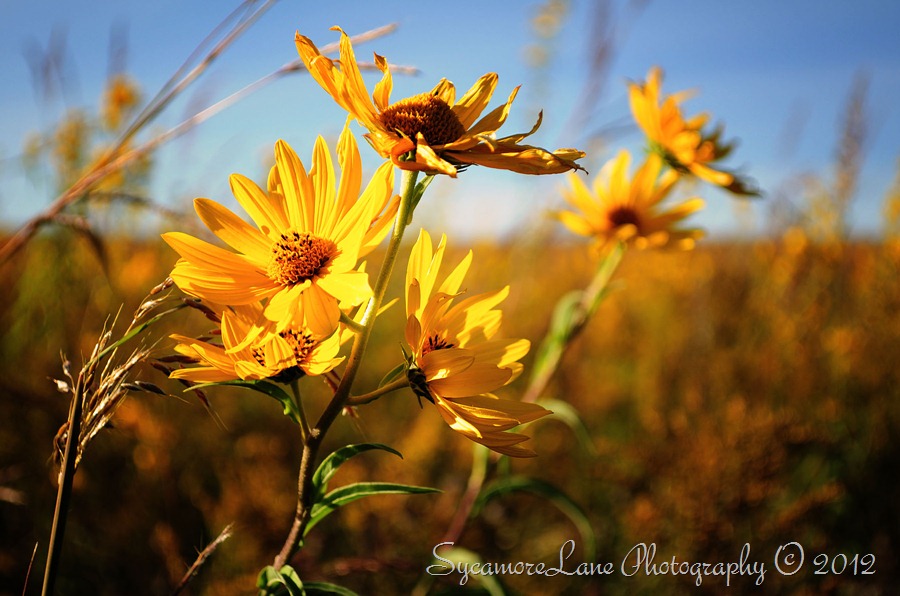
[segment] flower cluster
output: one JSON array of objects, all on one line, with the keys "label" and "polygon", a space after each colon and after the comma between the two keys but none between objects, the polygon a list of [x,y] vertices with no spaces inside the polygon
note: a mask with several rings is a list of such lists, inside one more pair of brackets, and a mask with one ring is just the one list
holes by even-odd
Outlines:
[{"label": "flower cluster", "polygon": [[[497,338],[502,313],[495,308],[507,295],[508,289],[457,300],[472,253],[436,286],[447,239],[434,249],[429,235],[423,230],[410,255],[406,283],[405,373],[366,395],[349,395],[353,379],[382,300],[400,240],[425,187],[415,185],[416,175],[456,177],[466,167],[477,165],[529,174],[549,174],[583,169],[575,162],[585,154],[575,149],[548,150],[521,142],[539,128],[541,115],[529,133],[498,137],[496,133],[506,120],[518,89],[512,91],[505,104],[484,114],[497,84],[497,74],[485,74],[458,100],[453,83],[442,79],[431,91],[391,103],[392,77],[387,60],[374,56],[382,77],[370,99],[348,37],[340,29],[340,61],[324,57],[309,39],[297,33],[296,49],[311,75],[354,120],[367,129],[366,139],[384,161],[361,192],[361,162],[355,140],[346,125],[336,148],[341,177],[337,180],[330,152],[321,137],[316,143],[309,172],[286,141],[279,140],[265,190],[239,173],[230,178],[232,193],[253,224],[216,202],[201,197],[193,202],[199,218],[230,250],[183,233],[169,232],[162,237],[180,256],[170,275],[182,291],[211,305],[222,321],[213,337],[193,338],[176,334],[176,352],[197,365],[173,371],[171,377],[202,383],[270,381],[294,384],[302,376],[326,375],[335,393],[326,413],[341,407],[366,403],[404,385],[432,404],[452,429],[502,454],[521,457],[536,455],[522,444],[527,436],[506,431],[550,413],[538,405],[502,399],[490,393],[510,383],[522,370],[520,360],[530,348],[529,341]],[[396,222],[378,281],[373,285],[361,259],[377,247]],[[396,168],[405,174],[402,194],[392,193]],[[342,346],[354,339],[349,357],[341,354]],[[319,423],[326,428],[330,422],[325,413]]]},{"label": "flower cluster", "polygon": [[709,120],[707,113],[685,119],[680,105],[690,94],[682,92],[667,96],[661,96],[662,71],[655,67],[650,70],[646,83],[630,83],[629,90],[631,109],[638,126],[646,135],[649,146],[648,156],[633,175],[629,178],[630,153],[624,149],[606,163],[590,188],[577,176],[569,175],[570,187],[562,193],[574,211],[563,211],[556,214],[559,220],[574,233],[594,238],[599,252],[607,251],[611,245],[621,242],[640,248],[670,246],[689,250],[704,233],[700,228],[679,228],[679,224],[691,214],[703,208],[703,199],[691,197],[674,204],[664,203],[683,177],[692,177],[722,188],[740,196],[758,195],[750,181],[723,169],[717,163],[732,151],[734,143],[723,144],[720,140],[722,127],[710,132],[702,130]]},{"label": "flower cluster", "polygon": [[341,176],[337,187],[332,159],[323,139],[317,139],[309,174],[291,147],[283,140],[275,144],[275,166],[271,169],[265,191],[240,173],[230,176],[232,193],[255,225],[249,224],[227,208],[209,199],[195,199],[195,211],[208,228],[234,252],[180,232],[165,233],[162,238],[181,256],[170,275],[183,292],[216,305],[222,314],[222,347],[178,336],[180,353],[196,356],[206,367],[177,371],[175,375],[192,380],[258,379],[276,377],[292,369],[312,375],[328,372],[342,360],[336,357],[336,337],[342,313],[359,305],[373,295],[367,274],[359,269],[359,259],[374,249],[386,235],[400,199],[393,195],[393,166],[388,162],[378,169],[361,194],[361,166],[358,147],[346,128],[339,139],[338,153]]}]

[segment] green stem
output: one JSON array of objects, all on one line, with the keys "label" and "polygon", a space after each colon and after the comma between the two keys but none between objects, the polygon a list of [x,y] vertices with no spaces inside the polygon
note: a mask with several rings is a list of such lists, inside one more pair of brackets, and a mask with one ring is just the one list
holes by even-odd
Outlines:
[{"label": "green stem", "polygon": [[350,396],[347,401],[347,405],[357,406],[369,403],[390,392],[409,386],[409,382],[405,375],[368,393],[357,396]]},{"label": "green stem", "polygon": [[400,203],[384,261],[373,289],[373,293],[360,322],[362,329],[355,337],[344,373],[331,401],[307,436],[301,458],[298,482],[298,504],[292,527],[282,549],[274,561],[274,568],[279,569],[287,563],[300,546],[305,527],[309,519],[314,493],[312,482],[318,451],[328,429],[347,404],[351,389],[360,365],[373,329],[376,316],[381,306],[399,251],[405,229],[410,223],[414,207],[421,194],[416,184],[418,171],[403,171]]},{"label": "green stem", "polygon": [[[607,290],[612,276],[615,272],[625,251],[625,245],[619,243],[604,254],[590,283],[581,293],[573,318],[563,340],[557,345],[553,345],[554,350],[550,354],[546,360],[540,363],[540,368],[534,370],[528,386],[521,401],[526,402],[535,402],[543,393],[558,368],[563,356],[573,341],[583,330],[596,310],[602,296]],[[551,338],[548,334],[543,340],[541,352]]]},{"label": "green stem", "polygon": [[299,379],[295,379],[290,383],[295,410],[297,417],[297,421],[300,426],[303,441],[305,442],[310,433],[310,431],[303,406],[302,398],[299,389]]},{"label": "green stem", "polygon": [[339,321],[355,333],[360,333],[363,329],[362,325],[351,318],[345,313],[342,310]]}]

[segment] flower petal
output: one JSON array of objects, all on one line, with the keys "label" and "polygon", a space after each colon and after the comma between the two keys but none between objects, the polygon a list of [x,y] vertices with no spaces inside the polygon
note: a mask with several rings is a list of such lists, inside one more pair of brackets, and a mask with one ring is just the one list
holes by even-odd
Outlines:
[{"label": "flower petal", "polygon": [[271,254],[272,246],[271,240],[257,229],[251,226],[235,214],[223,206],[208,199],[199,198],[194,201],[195,211],[207,227],[222,240],[236,250],[244,254],[259,266],[265,266]]}]

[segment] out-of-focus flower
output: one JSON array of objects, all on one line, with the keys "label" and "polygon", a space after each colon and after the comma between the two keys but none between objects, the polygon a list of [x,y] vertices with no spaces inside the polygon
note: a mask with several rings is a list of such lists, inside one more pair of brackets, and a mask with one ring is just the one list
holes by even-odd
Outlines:
[{"label": "out-of-focus flower", "polygon": [[209,342],[180,335],[171,335],[178,343],[175,349],[180,354],[197,359],[201,366],[179,369],[172,372],[169,377],[198,382],[220,382],[238,379],[249,380],[272,379],[282,382],[288,382],[302,375],[321,375],[331,370],[342,361],[344,357],[338,357],[341,333],[337,332],[326,338],[318,338],[306,328],[287,328],[277,332],[274,323],[264,317],[261,305],[257,304],[225,310],[222,316],[221,331],[222,345],[216,345]]},{"label": "out-of-focus flower", "polygon": [[102,113],[102,121],[105,127],[110,130],[117,130],[125,118],[129,116],[137,106],[140,101],[140,92],[137,84],[124,74],[117,74],[110,78],[105,89],[101,107]]},{"label": "out-of-focus flower", "polygon": [[528,436],[504,431],[551,413],[537,404],[501,399],[489,393],[509,383],[521,373],[523,367],[517,361],[527,353],[531,343],[524,339],[515,340],[495,338],[502,319],[502,312],[493,308],[508,295],[508,288],[470,297],[453,304],[472,259],[472,251],[436,286],[446,243],[444,236],[435,251],[429,234],[422,230],[411,252],[406,277],[406,340],[411,352],[408,356],[408,376],[413,392],[434,403],[445,422],[455,431],[502,454],[520,457],[534,456],[535,452],[520,445]]},{"label": "out-of-focus flower", "polygon": [[721,125],[711,132],[702,130],[709,120],[709,114],[702,113],[686,120],[679,105],[691,95],[684,91],[661,97],[662,70],[655,66],[649,71],[646,83],[630,83],[629,88],[630,103],[633,116],[650,141],[651,150],[660,154],[669,166],[679,172],[692,174],[698,178],[740,195],[758,195],[751,182],[712,165],[728,156],[734,147],[734,143],[725,143],[721,141],[722,129]]},{"label": "out-of-focus flower", "polygon": [[162,237],[181,257],[171,273],[172,280],[187,294],[219,304],[246,305],[265,300],[265,317],[278,323],[278,331],[288,328],[308,328],[316,335],[329,336],[337,327],[342,309],[358,305],[371,296],[368,275],[357,268],[358,258],[374,247],[387,232],[390,217],[396,209],[396,199],[392,199],[393,167],[387,162],[377,170],[367,188],[359,195],[361,166],[355,145],[342,138],[339,162],[342,170],[339,189],[335,190],[335,175],[329,150],[321,136],[316,143],[309,175],[289,144],[279,140],[275,146],[276,165],[269,174],[268,193],[244,176],[233,174],[230,179],[233,194],[257,226],[252,226],[223,206],[208,199],[195,199],[195,209],[202,220],[218,237],[238,252],[232,252],[183,233],[171,232]]},{"label": "out-of-focus flower", "polygon": [[531,131],[496,139],[496,131],[504,124],[518,89],[513,90],[505,105],[495,109],[479,120],[495,89],[498,78],[494,73],[485,74],[457,102],[455,86],[444,78],[430,91],[391,103],[392,78],[388,63],[382,56],[375,55],[375,64],[384,73],[370,99],[356,60],[349,37],[338,28],[333,28],[341,33],[340,60],[336,62],[322,55],[308,38],[297,33],[295,41],[300,56],[313,77],[349,115],[370,131],[365,136],[381,157],[388,157],[401,169],[445,174],[456,177],[458,169],[474,164],[528,174],[551,174],[582,168],[573,161],[584,156],[584,152],[573,149],[560,149],[554,152],[520,143],[540,127],[540,116]]},{"label": "out-of-focus flower", "polygon": [[682,229],[674,227],[691,214],[704,206],[703,200],[695,197],[667,209],[661,205],[678,179],[678,174],[671,169],[660,177],[663,162],[657,154],[651,154],[629,181],[631,155],[623,149],[601,169],[590,189],[578,176],[569,175],[571,188],[564,191],[564,198],[577,211],[562,211],[556,215],[564,225],[577,234],[593,237],[601,251],[614,242],[623,241],[640,248],[671,246],[687,249],[693,248],[696,240],[704,235],[701,229]]}]

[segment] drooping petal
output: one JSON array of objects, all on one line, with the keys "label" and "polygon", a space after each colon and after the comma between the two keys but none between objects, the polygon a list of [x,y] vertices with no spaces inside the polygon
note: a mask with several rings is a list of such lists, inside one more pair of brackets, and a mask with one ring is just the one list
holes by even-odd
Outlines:
[{"label": "drooping petal", "polygon": [[449,102],[454,112],[465,129],[469,130],[479,117],[490,101],[497,84],[498,78],[497,73],[488,73],[479,78],[478,80],[455,105]]}]

